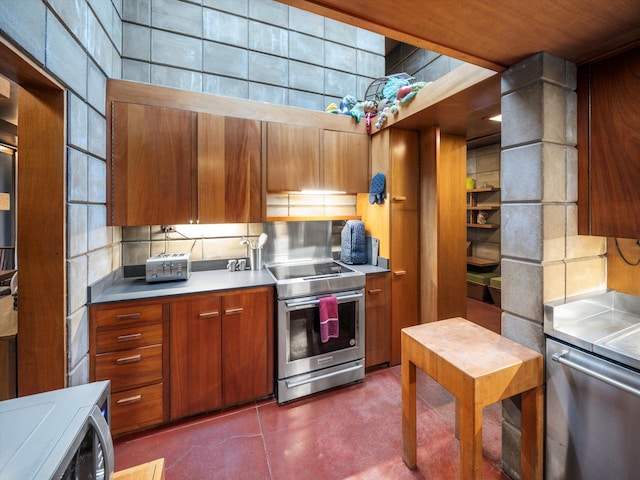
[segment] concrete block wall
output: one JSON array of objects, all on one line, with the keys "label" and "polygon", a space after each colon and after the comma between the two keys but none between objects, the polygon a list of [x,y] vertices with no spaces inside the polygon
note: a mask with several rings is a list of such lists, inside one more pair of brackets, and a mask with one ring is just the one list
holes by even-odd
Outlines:
[{"label": "concrete block wall", "polygon": [[403,43],[400,43],[387,54],[386,58],[385,67],[386,75],[403,72],[415,77],[415,81],[431,82],[436,80],[463,64],[462,61],[434,52]]},{"label": "concrete block wall", "polygon": [[121,16],[123,0],[22,0],[0,2],[0,29],[2,36],[19,49],[34,63],[40,67],[67,89],[67,136],[66,140],[67,200],[67,354],[68,385],[84,384],[89,380],[87,286],[120,266],[120,228],[106,227],[106,143],[105,88],[107,77],[121,77],[122,27]]},{"label": "concrete block wall", "polygon": [[332,102],[338,103],[347,94],[363,100],[366,89],[373,79],[384,75],[384,37],[373,33],[270,0],[203,0],[199,1],[177,0],[139,0],[123,3],[123,51],[122,74],[123,79],[233,97],[322,111]]},{"label": "concrete block wall", "polygon": [[[123,229],[106,226],[106,148],[105,87],[107,78],[120,78],[228,96],[319,110],[349,94],[362,98],[370,81],[384,74],[384,37],[270,0],[22,0],[0,2],[0,34],[67,89],[67,343],[68,385],[84,384],[89,380],[87,287],[122,265],[122,255],[130,260],[155,251],[153,226],[145,227],[147,233],[125,231],[127,241],[137,245],[121,252]],[[229,234],[212,228],[199,234],[202,255],[216,255],[225,237],[231,246],[238,235],[253,235],[254,225],[242,225]],[[182,248],[179,238],[172,238],[172,248]],[[229,255],[236,253],[230,245]]]},{"label": "concrete block wall", "polygon": [[[539,352],[544,352],[543,307],[545,303],[576,295],[600,290],[606,287],[606,244],[604,238],[577,236],[577,164],[576,67],[569,62],[546,53],[539,53],[514,66],[502,74],[502,119],[501,186],[502,310],[502,334]],[[512,478],[519,478],[520,415],[518,399],[503,401],[502,458],[504,472]]]}]

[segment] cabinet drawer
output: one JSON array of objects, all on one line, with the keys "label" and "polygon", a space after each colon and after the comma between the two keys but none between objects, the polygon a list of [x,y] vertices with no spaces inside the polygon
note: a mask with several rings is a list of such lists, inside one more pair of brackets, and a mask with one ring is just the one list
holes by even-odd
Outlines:
[{"label": "cabinet drawer", "polygon": [[161,344],[162,342],[163,327],[161,323],[156,324],[133,326],[124,328],[112,329],[103,329],[98,332],[96,338],[96,353],[103,353],[142,347]]},{"label": "cabinet drawer", "polygon": [[162,423],[163,419],[163,384],[159,383],[154,385],[133,389],[111,394],[111,431],[113,435],[146,427]]},{"label": "cabinet drawer", "polygon": [[162,381],[162,345],[153,346],[96,355],[95,366],[96,381],[111,379],[111,392],[116,392],[141,385]]},{"label": "cabinet drawer", "polygon": [[162,304],[153,304],[151,305],[134,305],[127,307],[118,306],[113,308],[97,309],[95,313],[96,327],[110,327],[131,324],[135,322],[145,322],[149,323],[162,321]]}]

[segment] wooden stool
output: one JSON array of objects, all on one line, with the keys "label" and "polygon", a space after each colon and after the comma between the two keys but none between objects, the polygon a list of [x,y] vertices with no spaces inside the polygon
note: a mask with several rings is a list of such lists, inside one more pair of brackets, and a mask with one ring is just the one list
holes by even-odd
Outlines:
[{"label": "wooden stool", "polygon": [[120,471],[114,472],[111,478],[114,480],[164,480],[164,457],[156,460]]},{"label": "wooden stool", "polygon": [[521,463],[521,479],[541,479],[543,475],[542,441],[543,437],[543,359],[541,354],[462,318],[452,318],[445,320],[403,328],[402,333],[402,413],[403,459],[408,468],[415,469],[417,460],[416,445],[416,366],[434,379],[457,398],[461,460],[460,479],[481,479],[482,453],[482,409],[486,406],[521,393],[522,424]]}]

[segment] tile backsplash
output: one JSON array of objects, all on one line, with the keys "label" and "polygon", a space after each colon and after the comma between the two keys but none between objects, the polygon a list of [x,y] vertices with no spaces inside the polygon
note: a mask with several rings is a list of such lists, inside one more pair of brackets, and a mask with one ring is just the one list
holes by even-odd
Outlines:
[{"label": "tile backsplash", "polygon": [[[163,253],[172,253],[191,252],[193,261],[208,260],[223,260],[231,258],[249,258],[249,246],[239,244],[244,236],[255,244],[264,229],[264,223],[239,223],[233,224],[199,225],[175,225],[175,231],[166,234],[162,232],[160,225],[122,228],[122,266],[125,267],[144,264],[148,257]],[[340,234],[345,222],[341,220],[333,220],[332,225],[332,250],[337,253],[340,249]],[[332,211],[331,215],[340,215]],[[353,209],[355,210],[355,197]]]},{"label": "tile backsplash", "polygon": [[191,252],[193,261],[248,257],[248,247],[239,243],[244,236],[255,242],[263,229],[263,223],[238,224],[192,225],[175,225],[175,231],[166,234],[162,232],[160,225],[135,227],[123,227],[122,236],[122,265],[127,266],[144,264],[147,258],[162,253],[170,253]]}]

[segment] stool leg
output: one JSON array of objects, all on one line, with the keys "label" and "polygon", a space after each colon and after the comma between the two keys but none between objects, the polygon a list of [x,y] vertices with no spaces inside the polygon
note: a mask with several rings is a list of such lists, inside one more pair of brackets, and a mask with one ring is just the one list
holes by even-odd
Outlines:
[{"label": "stool leg", "polygon": [[417,454],[416,413],[416,366],[405,357],[403,348],[401,372],[402,388],[402,426],[403,448],[403,460],[407,467],[415,470],[417,462]]},{"label": "stool leg", "polygon": [[460,401],[459,406],[460,450],[461,454],[460,471],[460,480],[481,479],[482,455],[482,406],[475,405],[470,401]]},{"label": "stool leg", "polygon": [[543,387],[539,386],[521,394],[521,413],[522,420],[521,433],[522,437],[521,444],[521,480],[539,480],[543,478],[543,458],[542,454],[543,442]]}]

